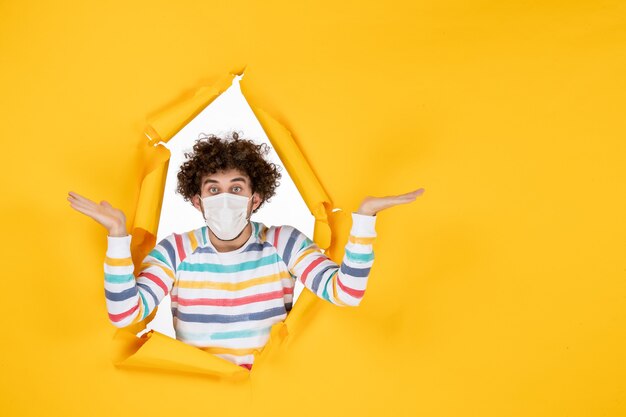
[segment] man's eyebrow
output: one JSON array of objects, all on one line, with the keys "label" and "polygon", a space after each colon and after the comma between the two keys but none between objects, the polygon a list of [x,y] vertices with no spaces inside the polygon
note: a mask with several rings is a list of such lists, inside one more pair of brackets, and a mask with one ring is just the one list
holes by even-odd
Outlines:
[{"label": "man's eyebrow", "polygon": [[[247,183],[246,179],[242,177],[236,177],[231,180],[231,182],[241,181],[242,182]],[[204,181],[203,185],[209,182],[212,183],[218,183],[218,181],[210,178],[208,178]]]}]

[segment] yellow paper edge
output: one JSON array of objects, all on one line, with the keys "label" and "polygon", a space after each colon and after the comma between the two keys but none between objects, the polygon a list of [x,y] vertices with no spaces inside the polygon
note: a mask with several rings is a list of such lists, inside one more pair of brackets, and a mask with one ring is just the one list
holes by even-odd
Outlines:
[{"label": "yellow paper edge", "polygon": [[[157,308],[141,322],[117,330],[113,338],[112,358],[115,365],[122,367],[137,367],[197,373],[225,378],[243,379],[250,374],[248,370],[216,356],[152,330],[138,338],[136,334],[142,331],[155,316]],[[324,250],[330,246],[332,232],[327,219],[332,206],[331,201],[292,136],[289,130],[259,107],[251,106],[277,153],[280,157],[315,219],[313,240]],[[143,259],[155,244],[170,153],[164,146],[157,146],[146,164],[147,168],[142,180],[132,228],[133,244],[131,248],[135,265],[140,265]],[[191,98],[175,105],[161,113],[148,119],[148,124],[145,130],[150,145],[168,141],[201,111],[230,86],[236,73],[231,73],[219,79],[214,85],[200,87]],[[302,313],[310,310],[315,300],[315,295],[303,292],[285,321],[272,326],[269,340],[259,354],[255,354],[253,371],[266,361],[268,356],[282,345],[289,335],[289,324],[295,322]]]}]

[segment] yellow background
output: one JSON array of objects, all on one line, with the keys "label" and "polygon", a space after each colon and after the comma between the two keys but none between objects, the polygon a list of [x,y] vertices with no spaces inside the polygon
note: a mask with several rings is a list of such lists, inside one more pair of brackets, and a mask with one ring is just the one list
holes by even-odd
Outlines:
[{"label": "yellow background", "polygon": [[[560,416],[626,415],[626,238],[626,189],[624,104],[626,97],[626,8],[615,1],[481,2],[333,2],[242,1],[233,3],[196,1],[88,2],[0,1],[0,107],[3,154],[0,179],[3,243],[1,415],[239,415]],[[248,97],[287,126],[336,208],[355,210],[364,195],[391,195],[422,187],[427,191],[416,202],[379,213],[377,223],[376,258],[363,304],[355,309],[339,308],[320,301],[289,347],[272,356],[244,382],[220,381],[201,375],[117,368],[111,364],[111,340],[115,330],[106,317],[102,272],[107,235],[98,224],[72,210],[65,199],[68,189],[121,207],[132,221],[146,164],[145,119],[192,91],[244,66]]]}]

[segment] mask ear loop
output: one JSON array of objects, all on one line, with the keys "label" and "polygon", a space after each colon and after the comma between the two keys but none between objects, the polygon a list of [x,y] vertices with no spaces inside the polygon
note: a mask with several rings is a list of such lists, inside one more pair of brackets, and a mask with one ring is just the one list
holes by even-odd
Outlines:
[{"label": "mask ear loop", "polygon": [[201,194],[197,194],[198,199],[202,214],[204,220],[206,221],[205,209],[204,208],[202,199],[200,195]]},{"label": "mask ear loop", "polygon": [[250,199],[249,199],[252,203],[250,213],[250,215],[246,218],[247,222],[249,222],[251,221],[251,217],[253,213],[254,199],[253,201],[254,196],[254,192],[250,197]]}]

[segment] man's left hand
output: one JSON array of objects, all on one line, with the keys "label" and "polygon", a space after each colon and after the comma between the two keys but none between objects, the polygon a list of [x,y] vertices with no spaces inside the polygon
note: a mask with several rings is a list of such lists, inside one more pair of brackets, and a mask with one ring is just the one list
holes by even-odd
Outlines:
[{"label": "man's left hand", "polygon": [[379,197],[367,196],[361,203],[357,212],[359,214],[374,216],[377,212],[396,205],[409,203],[415,200],[416,198],[424,193],[424,188],[420,188],[416,190],[405,194],[393,196]]}]

